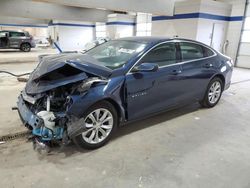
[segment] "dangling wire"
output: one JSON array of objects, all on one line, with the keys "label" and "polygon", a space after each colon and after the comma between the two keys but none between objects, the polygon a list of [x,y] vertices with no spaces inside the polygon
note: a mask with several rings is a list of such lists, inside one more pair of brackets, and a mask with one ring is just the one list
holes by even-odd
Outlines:
[{"label": "dangling wire", "polygon": [[5,73],[11,75],[15,77],[19,77],[29,75],[30,73],[16,74],[6,71],[4,71],[0,70],[0,73]]}]

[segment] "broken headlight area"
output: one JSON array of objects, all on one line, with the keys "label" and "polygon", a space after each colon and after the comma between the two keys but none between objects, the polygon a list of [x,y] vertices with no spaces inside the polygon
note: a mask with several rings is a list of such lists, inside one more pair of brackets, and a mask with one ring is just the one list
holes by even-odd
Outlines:
[{"label": "broken headlight area", "polygon": [[64,144],[68,144],[69,140],[80,134],[85,128],[85,123],[83,118],[77,118],[72,115],[68,115],[67,112],[71,105],[75,102],[72,98],[72,96],[84,96],[88,92],[90,88],[96,86],[100,84],[105,84],[108,82],[105,80],[97,77],[93,77],[79,82],[73,83],[52,89],[43,93],[35,94],[31,95],[23,91],[19,97],[18,104],[18,110],[21,118],[26,126],[31,129],[34,138],[39,146],[48,145],[53,141]]}]

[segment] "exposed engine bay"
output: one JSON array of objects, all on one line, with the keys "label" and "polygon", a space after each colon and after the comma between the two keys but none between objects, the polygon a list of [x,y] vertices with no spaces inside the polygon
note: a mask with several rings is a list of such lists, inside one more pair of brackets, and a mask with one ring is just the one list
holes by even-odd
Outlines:
[{"label": "exposed engine bay", "polygon": [[72,113],[68,113],[70,108],[74,101],[73,98],[82,97],[87,94],[88,91],[91,87],[102,84],[107,84],[107,79],[103,76],[94,74],[90,71],[86,72],[82,66],[78,66],[79,63],[74,63],[67,61],[63,61],[63,63],[57,59],[57,63],[48,66],[47,61],[51,62],[51,56],[48,60],[45,56],[42,60],[32,74],[31,74],[26,86],[18,98],[18,103],[17,101],[19,115],[25,126],[31,130],[35,141],[40,147],[47,147],[52,142],[57,142],[63,144],[67,144],[73,138],[81,133],[84,128],[84,121]]}]

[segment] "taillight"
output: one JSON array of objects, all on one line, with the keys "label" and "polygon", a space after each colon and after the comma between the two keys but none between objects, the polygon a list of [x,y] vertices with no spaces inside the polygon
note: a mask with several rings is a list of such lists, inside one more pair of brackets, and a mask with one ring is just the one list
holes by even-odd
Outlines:
[{"label": "taillight", "polygon": [[234,63],[232,59],[231,59],[226,62],[230,67],[233,67]]}]

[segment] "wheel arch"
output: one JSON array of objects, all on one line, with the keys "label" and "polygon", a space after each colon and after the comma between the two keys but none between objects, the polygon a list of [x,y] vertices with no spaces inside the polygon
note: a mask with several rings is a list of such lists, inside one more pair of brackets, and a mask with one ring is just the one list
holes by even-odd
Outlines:
[{"label": "wheel arch", "polygon": [[20,49],[23,44],[28,44],[31,48],[31,44],[27,41],[24,41],[20,43],[19,47]]},{"label": "wheel arch", "polygon": [[114,107],[117,111],[118,118],[119,120],[118,124],[119,124],[125,120],[125,111],[123,106],[118,103],[118,102],[113,99],[109,97],[105,98],[103,98],[97,101],[93,104],[91,106],[96,104],[102,101],[106,101],[113,105]]},{"label": "wheel arch", "polygon": [[210,80],[210,81],[216,77],[220,78],[222,81],[223,86],[223,90],[224,90],[225,84],[225,78],[223,74],[217,74],[213,76]]}]

